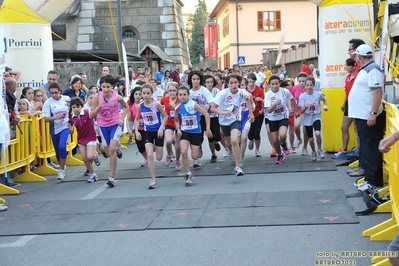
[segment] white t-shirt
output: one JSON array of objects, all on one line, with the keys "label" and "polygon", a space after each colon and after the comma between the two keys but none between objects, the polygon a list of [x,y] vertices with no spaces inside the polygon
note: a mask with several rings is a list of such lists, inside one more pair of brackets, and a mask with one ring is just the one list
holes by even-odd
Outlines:
[{"label": "white t-shirt", "polygon": [[308,94],[307,92],[300,95],[298,103],[298,106],[303,107],[307,105],[308,104],[312,104],[312,106],[306,109],[302,115],[302,123],[300,123],[304,126],[309,126],[313,125],[314,121],[319,120],[321,120],[321,110],[320,101],[325,99],[324,95],[321,92],[315,91],[311,94]]},{"label": "white t-shirt", "polygon": [[[218,89],[214,87],[214,89],[213,87],[211,91],[210,91],[212,98],[216,98],[215,97],[219,91]],[[210,117],[211,118],[217,117],[219,116],[215,113],[211,112],[209,113]]]},{"label": "white t-shirt", "polygon": [[43,117],[51,117],[60,113],[64,114],[65,115],[63,119],[59,119],[51,121],[51,127],[52,125],[54,134],[57,134],[68,127],[69,115],[69,109],[67,100],[70,98],[66,96],[59,99],[60,100],[55,100],[51,97],[43,104],[42,111]]},{"label": "white t-shirt", "polygon": [[201,86],[199,90],[195,90],[191,89],[190,90],[189,100],[190,98],[192,100],[200,106],[202,107],[206,105],[210,105],[210,104],[213,100],[214,99],[211,93],[208,89],[203,86]]},{"label": "white t-shirt", "polygon": [[267,117],[270,121],[279,121],[285,118],[289,118],[289,114],[288,103],[293,97],[289,90],[282,88],[281,87],[277,93],[276,91],[276,93],[271,90],[265,93],[265,102],[264,107],[266,108],[270,107],[279,99],[281,100],[281,104],[277,106],[276,107],[273,112],[269,113]]},{"label": "white t-shirt", "polygon": [[260,71],[258,73],[254,72],[252,72],[256,75],[257,81],[256,79],[255,83],[257,86],[261,86],[266,77],[264,73]]},{"label": "white t-shirt", "polygon": [[232,115],[229,116],[225,115],[219,115],[219,124],[223,126],[228,126],[237,121],[241,121],[242,112],[241,112],[243,104],[249,97],[249,94],[245,94],[242,90],[238,90],[237,94],[231,94],[230,89],[226,89],[219,92],[214,99],[213,102],[218,105],[218,109],[224,111],[232,111]]}]

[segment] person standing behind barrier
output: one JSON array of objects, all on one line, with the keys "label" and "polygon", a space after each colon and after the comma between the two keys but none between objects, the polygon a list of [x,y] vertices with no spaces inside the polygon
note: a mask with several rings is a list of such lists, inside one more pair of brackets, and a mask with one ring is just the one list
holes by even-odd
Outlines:
[{"label": "person standing behind barrier", "polygon": [[84,101],[77,97],[74,97],[70,102],[70,122],[68,126],[70,135],[71,133],[72,135],[75,127],[78,134],[78,140],[79,150],[82,156],[85,165],[89,172],[90,176],[87,180],[88,183],[92,183],[98,180],[97,174],[95,173],[92,164],[93,160],[98,167],[101,162],[99,157],[96,151],[96,145],[97,141],[96,132],[94,126],[94,120],[90,116],[90,111],[84,107]]},{"label": "person standing behind barrier", "polygon": [[[318,155],[320,159],[325,159],[325,153],[322,149],[322,138],[320,133],[321,129],[321,110],[320,101],[324,102],[323,110],[328,111],[327,102],[323,94],[320,92],[314,90],[315,83],[315,79],[312,77],[308,77],[305,84],[306,88],[306,93],[302,94],[299,98],[298,106],[300,107],[303,115],[302,120],[302,125],[304,126],[307,135],[309,139],[309,144],[312,150],[311,160],[315,161]],[[316,153],[314,142],[313,133],[313,129],[316,136],[316,140],[318,149]]]},{"label": "person standing behind barrier", "polygon": [[358,72],[355,72],[356,65],[356,61],[352,58],[348,58],[346,61],[346,65],[348,74],[347,75],[345,79],[345,88],[344,86],[345,94],[345,99],[343,105],[342,104],[341,109],[344,113],[344,114],[341,127],[342,135],[342,147],[339,152],[338,152],[333,155],[337,157],[348,154],[348,145],[350,136],[349,135],[349,128],[353,121],[353,119],[348,117],[348,99],[350,91],[354,83],[357,73]]},{"label": "person standing behind barrier", "polygon": [[43,95],[43,100],[42,98],[43,104],[47,99],[51,98],[51,95],[49,89],[49,85],[54,82],[58,82],[58,72],[54,71],[55,70],[51,70],[48,72],[47,79],[47,83],[40,87],[39,88]]},{"label": "person standing behind barrier", "polygon": [[[256,76],[256,72],[254,73],[250,73],[247,75],[248,85],[246,89],[248,93],[252,94],[252,99],[255,104],[255,109],[253,110],[253,114],[255,118],[254,122],[251,125],[250,130],[248,136],[249,141],[248,146],[249,150],[253,149],[255,144],[255,157],[261,157],[260,149],[261,141],[260,132],[262,127],[263,121],[263,107],[265,94],[261,87],[257,85],[260,78],[259,76]],[[257,72],[263,74],[262,82],[264,79],[264,74],[261,72]],[[256,67],[257,71],[259,71],[259,67]]]},{"label": "person standing behind barrier", "polygon": [[[185,185],[190,186],[194,178],[190,169],[190,164],[188,156],[188,149],[190,145],[192,158],[195,162],[199,155],[201,142],[203,131],[205,131],[208,138],[212,138],[212,133],[210,129],[210,118],[208,112],[195,102],[189,98],[190,91],[187,87],[181,86],[178,91],[179,98],[180,102],[176,106],[175,110],[177,113],[174,118],[175,126],[177,130],[177,134],[180,136],[181,142],[182,161],[186,172],[185,181]],[[200,121],[203,117],[205,120],[205,130],[201,129],[201,125]]]},{"label": "person standing behind barrier", "polygon": [[[150,185],[147,189],[155,189],[158,185],[155,177],[154,154],[154,145],[155,149],[156,157],[158,161],[162,160],[164,141],[164,131],[168,116],[158,101],[153,98],[153,87],[149,84],[144,84],[141,89],[143,100],[137,108],[137,111],[134,125],[137,140],[145,139],[146,150],[148,163],[148,167],[151,179]],[[145,133],[143,137],[139,131],[139,120],[141,113],[144,120],[144,129]],[[161,120],[161,114],[162,116],[162,123]]]},{"label": "person standing behind barrier", "polygon": [[[119,139],[122,133],[122,126],[128,111],[128,106],[123,97],[113,90],[117,82],[113,75],[106,75],[100,79],[101,91],[94,96],[92,107],[90,114],[91,117],[96,118],[99,126],[103,144],[105,151],[110,159],[110,174],[107,183],[108,187],[114,187],[117,163],[117,153],[121,152],[119,146]],[[121,104],[124,110],[122,114],[120,113],[119,104]]]},{"label": "person standing behind barrier", "polygon": [[68,104],[66,98],[70,98],[66,96],[62,97],[61,93],[62,93],[61,87],[58,83],[54,82],[49,85],[49,89],[51,96],[43,105],[43,117],[45,122],[50,122],[50,132],[56,155],[58,161],[60,166],[59,173],[57,177],[58,180],[64,180],[66,175],[65,172],[65,164],[67,156],[67,152],[66,147],[69,135],[68,128],[69,114]]},{"label": "person standing behind barrier", "polygon": [[364,157],[364,168],[365,182],[358,186],[358,190],[363,191],[367,191],[374,188],[383,186],[383,178],[382,155],[378,150],[378,144],[383,137],[383,133],[385,120],[385,115],[382,104],[382,87],[384,83],[382,69],[374,61],[371,46],[364,44],[358,47],[355,52],[357,62],[361,67],[349,95],[348,102],[348,117],[354,118],[362,152]]},{"label": "person standing behind barrier", "polygon": [[86,100],[86,96],[87,92],[82,87],[82,80],[80,76],[78,75],[74,76],[73,76],[70,83],[70,87],[69,87],[63,91],[62,95],[65,95],[70,97],[71,99],[75,97],[78,97],[84,101]]}]

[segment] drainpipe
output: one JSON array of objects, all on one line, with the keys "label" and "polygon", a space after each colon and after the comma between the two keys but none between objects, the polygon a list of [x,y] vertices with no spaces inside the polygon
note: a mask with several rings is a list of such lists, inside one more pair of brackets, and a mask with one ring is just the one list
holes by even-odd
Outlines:
[{"label": "drainpipe", "polygon": [[[237,59],[239,55],[240,57],[239,46],[239,26],[238,11],[239,11],[238,4],[238,0],[236,0],[236,26],[237,42]],[[240,67],[240,72],[241,70],[241,65]]]}]

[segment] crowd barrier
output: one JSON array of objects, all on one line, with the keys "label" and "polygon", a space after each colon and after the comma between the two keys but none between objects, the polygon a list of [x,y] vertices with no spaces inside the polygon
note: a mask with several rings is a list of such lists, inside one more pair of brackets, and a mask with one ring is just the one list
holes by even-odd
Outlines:
[{"label": "crowd barrier", "polygon": [[[13,179],[16,182],[44,182],[48,180],[42,175],[54,175],[58,174],[58,170],[54,169],[48,165],[47,159],[49,158],[54,160],[55,153],[50,134],[50,123],[46,123],[41,115],[33,117],[23,114],[16,130],[16,137],[10,141],[10,144],[6,150],[5,157],[0,161],[0,165],[4,165],[4,159],[6,164],[6,168],[8,172],[22,168],[24,168],[24,172]],[[67,165],[84,165],[82,161],[72,156],[72,149],[76,147],[77,143],[77,135],[76,131],[71,136],[68,141],[67,147],[68,155],[66,162]],[[7,186],[3,184],[0,184],[0,194],[19,194],[18,190]],[[39,160],[42,160],[42,166],[32,172],[31,170],[30,164]],[[0,168],[0,174],[4,174],[4,168]]]}]

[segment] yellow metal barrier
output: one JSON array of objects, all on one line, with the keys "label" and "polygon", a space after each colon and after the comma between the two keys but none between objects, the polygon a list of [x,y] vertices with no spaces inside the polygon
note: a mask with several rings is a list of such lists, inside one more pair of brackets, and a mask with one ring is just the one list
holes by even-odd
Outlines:
[{"label": "yellow metal barrier", "polygon": [[6,202],[4,199],[0,198],[0,203],[3,204]]}]

